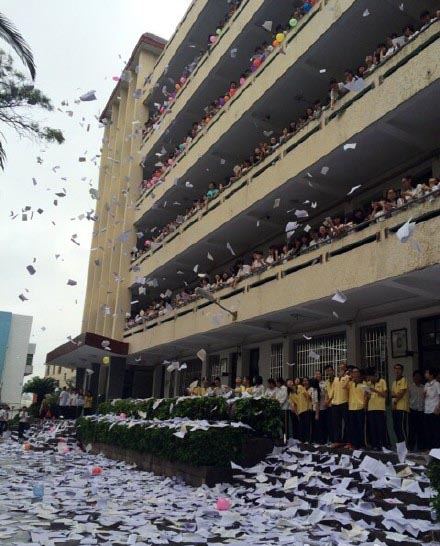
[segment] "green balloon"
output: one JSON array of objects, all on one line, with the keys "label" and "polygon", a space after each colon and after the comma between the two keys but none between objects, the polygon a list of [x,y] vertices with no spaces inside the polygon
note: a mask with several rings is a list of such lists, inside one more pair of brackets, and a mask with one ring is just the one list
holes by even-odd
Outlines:
[{"label": "green balloon", "polygon": [[294,18],[293,18],[289,21],[290,27],[294,28],[297,25],[298,21]]},{"label": "green balloon", "polygon": [[216,31],[216,34],[219,35],[220,35],[222,31],[219,27]]}]

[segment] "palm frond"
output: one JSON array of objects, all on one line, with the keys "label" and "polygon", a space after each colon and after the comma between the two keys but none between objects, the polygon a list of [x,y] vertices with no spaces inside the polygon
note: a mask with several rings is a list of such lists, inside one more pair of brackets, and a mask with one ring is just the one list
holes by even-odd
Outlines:
[{"label": "palm frond", "polygon": [[0,39],[2,39],[13,48],[23,62],[29,69],[32,78],[34,81],[36,74],[36,68],[32,52],[29,46],[25,40],[12,22],[2,14],[0,12]]},{"label": "palm frond", "polygon": [[1,141],[0,142],[0,169],[3,170],[4,170],[6,158],[6,153]]}]

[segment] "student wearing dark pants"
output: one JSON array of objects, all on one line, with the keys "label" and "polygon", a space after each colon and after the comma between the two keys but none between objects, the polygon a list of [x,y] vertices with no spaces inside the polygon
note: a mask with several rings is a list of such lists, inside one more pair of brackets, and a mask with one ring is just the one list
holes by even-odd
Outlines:
[{"label": "student wearing dark pants", "polygon": [[348,391],[350,379],[349,375],[347,373],[347,367],[345,363],[340,363],[338,369],[338,375],[333,382],[333,395],[331,400],[330,400],[332,408],[333,431],[335,443],[335,446],[340,445],[347,442],[348,422]]},{"label": "student wearing dark pants", "polygon": [[425,371],[425,375],[426,383],[424,389],[424,398],[425,402],[424,413],[425,435],[426,447],[429,449],[440,448],[440,383],[436,381],[437,371],[431,368]]},{"label": "student wearing dark pants", "polygon": [[328,436],[328,440],[333,443],[336,441],[334,435],[333,418],[333,414],[331,402],[333,398],[334,392],[334,384],[335,374],[334,370],[332,366],[328,365],[325,369],[325,373],[327,378],[324,384],[324,390],[326,413],[326,425]]},{"label": "student wearing dark pants", "polygon": [[413,380],[409,387],[409,404],[408,427],[408,448],[412,451],[416,449],[423,450],[425,445],[424,438],[424,386],[422,382],[422,374],[420,370],[415,370],[413,373]]},{"label": "student wearing dark pants", "polygon": [[352,380],[349,384],[348,420],[349,422],[349,441],[352,447],[359,448],[365,446],[365,437],[366,427],[365,418],[366,396],[366,385],[361,379],[360,369],[355,367],[352,370]]},{"label": "student wearing dark pants", "polygon": [[408,383],[405,377],[403,377],[403,366],[397,363],[394,366],[395,379],[392,384],[392,406],[393,410],[392,414],[393,418],[393,426],[397,441],[399,443],[407,441],[407,424],[409,408],[409,404]]},{"label": "student wearing dark pants", "polygon": [[380,378],[374,368],[367,369],[367,385],[369,389],[367,392],[367,427],[369,442],[372,448],[376,450],[380,450],[389,445],[386,424],[386,400],[388,388],[385,380]]},{"label": "student wearing dark pants", "polygon": [[303,378],[302,385],[298,385],[297,392],[296,405],[299,423],[299,439],[303,442],[311,442],[312,426],[312,404],[309,380],[308,378]]}]

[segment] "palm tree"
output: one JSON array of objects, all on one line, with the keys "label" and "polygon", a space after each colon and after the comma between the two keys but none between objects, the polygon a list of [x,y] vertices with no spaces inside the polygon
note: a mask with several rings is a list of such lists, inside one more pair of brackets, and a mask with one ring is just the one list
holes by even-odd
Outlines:
[{"label": "palm tree", "polygon": [[36,74],[36,68],[32,52],[29,46],[25,40],[12,22],[2,14],[0,12],[0,39],[4,40],[7,44],[13,48],[22,61],[28,68],[32,78],[32,80],[35,80]]}]

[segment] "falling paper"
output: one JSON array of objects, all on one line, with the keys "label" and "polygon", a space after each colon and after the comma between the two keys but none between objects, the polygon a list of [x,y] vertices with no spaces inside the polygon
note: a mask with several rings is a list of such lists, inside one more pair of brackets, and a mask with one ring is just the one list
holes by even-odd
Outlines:
[{"label": "falling paper", "polygon": [[95,94],[97,92],[94,90],[92,90],[80,96],[80,100],[84,102],[88,101],[92,101],[97,100],[97,98]]},{"label": "falling paper", "polygon": [[78,283],[74,280],[70,279],[68,279],[67,284],[69,286],[76,286],[77,284]]},{"label": "falling paper", "polygon": [[278,199],[275,199],[274,203],[273,208],[278,208],[280,204],[281,199],[280,198],[276,198]]},{"label": "falling paper", "polygon": [[273,25],[273,21],[265,21],[262,26],[263,28],[269,32],[272,32]]},{"label": "falling paper", "polygon": [[34,275],[36,272],[35,268],[31,265],[28,265],[26,268],[30,275]]},{"label": "falling paper", "polygon": [[348,192],[347,196],[350,196],[351,195],[360,188],[362,187],[362,185],[359,185],[352,187],[350,191]]},{"label": "falling paper", "polygon": [[234,257],[236,255],[232,247],[229,242],[227,242],[226,247],[231,253]]},{"label": "falling paper", "polygon": [[357,149],[356,148],[357,144],[355,143],[348,143],[343,146],[344,151],[351,150]]},{"label": "falling paper", "polygon": [[341,292],[337,290],[336,291],[336,292],[332,298],[332,302],[333,301],[343,304],[347,301],[347,297]]},{"label": "falling paper", "polygon": [[401,243],[405,243],[409,241],[413,234],[415,227],[416,223],[415,222],[411,222],[411,217],[404,225],[400,227],[396,233],[396,235],[398,239]]},{"label": "falling paper", "polygon": [[321,172],[321,174],[325,176],[326,175],[328,174],[329,170],[330,170],[328,166],[323,166],[320,172]]}]

